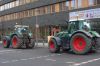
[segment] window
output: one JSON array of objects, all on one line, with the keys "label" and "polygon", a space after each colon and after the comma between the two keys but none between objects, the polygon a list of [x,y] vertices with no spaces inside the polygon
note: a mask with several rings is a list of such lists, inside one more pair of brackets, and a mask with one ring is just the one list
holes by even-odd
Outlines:
[{"label": "window", "polygon": [[55,4],[55,12],[59,12],[60,11],[59,6],[59,4]]},{"label": "window", "polygon": [[46,14],[51,13],[51,6],[47,6],[46,8],[47,12],[48,13]]},{"label": "window", "polygon": [[41,12],[40,8],[36,8],[35,11],[35,16],[42,14],[41,13]]},{"label": "window", "polygon": [[30,3],[32,1],[30,0],[26,0],[26,3]]},{"label": "window", "polygon": [[66,11],[67,10],[66,6],[67,8],[66,3],[67,2],[63,2],[62,1],[61,6],[62,11]]},{"label": "window", "polygon": [[97,0],[97,5],[100,4],[100,0]]},{"label": "window", "polygon": [[82,2],[82,7],[85,8],[85,7],[89,7],[89,1],[87,0],[82,0],[81,4]]},{"label": "window", "polygon": [[19,0],[18,0],[16,1],[15,2],[16,6],[19,6]]},{"label": "window", "polygon": [[55,4],[51,5],[51,11],[52,13],[55,12],[55,5],[53,5]]},{"label": "window", "polygon": [[71,9],[75,9],[76,4],[75,6],[76,3],[74,2],[77,0],[72,0],[71,3]]},{"label": "window", "polygon": [[81,8],[82,6],[82,0],[78,0],[78,8]]},{"label": "window", "polygon": [[33,2],[37,1],[39,0],[17,0],[3,5],[1,6],[0,7],[0,11],[1,11],[11,8],[21,5]]},{"label": "window", "polygon": [[89,6],[93,6],[95,4],[94,0],[89,0]]},{"label": "window", "polygon": [[[39,15],[47,14],[56,12],[65,11],[67,8],[68,10],[69,4],[69,2],[63,2],[61,3],[54,4],[46,6],[45,6],[38,8],[33,9],[20,12],[16,13],[9,14],[4,16],[5,20],[4,20],[2,16],[2,19],[3,21],[10,20],[19,19],[23,18],[28,17]],[[15,0],[17,1],[6,4],[2,6],[0,6],[0,11],[4,11],[2,10],[12,8],[18,6],[19,6],[19,2],[22,0]],[[23,0],[23,1],[26,2],[26,0]],[[33,0],[28,1],[30,2]],[[36,1],[38,0],[34,0]]]},{"label": "window", "polygon": [[39,8],[40,10],[40,15],[43,15],[44,13],[44,8],[43,7]]},{"label": "window", "polygon": [[0,16],[0,23],[2,21]]},{"label": "window", "polygon": [[35,11],[36,10],[32,9],[32,16],[35,16]]},{"label": "window", "polygon": [[5,10],[4,9],[4,6],[1,6],[1,11]]}]

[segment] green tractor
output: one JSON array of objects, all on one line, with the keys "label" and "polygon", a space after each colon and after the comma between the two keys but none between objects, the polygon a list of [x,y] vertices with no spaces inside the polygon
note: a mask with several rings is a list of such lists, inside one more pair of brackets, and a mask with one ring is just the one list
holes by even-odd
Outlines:
[{"label": "green tractor", "polygon": [[3,42],[3,46],[4,48],[8,48],[11,47],[15,49],[22,48],[33,48],[35,45],[34,38],[33,40],[32,34],[29,30],[29,26],[21,25],[15,25],[15,29],[14,32],[13,32],[8,35],[3,37],[3,41],[1,42]]},{"label": "green tractor", "polygon": [[59,52],[60,50],[60,49],[68,51],[71,51],[75,53],[76,54],[86,54],[93,50],[94,51],[96,51],[100,46],[99,41],[100,43],[99,39],[100,41],[100,36],[96,31],[92,31],[91,28],[91,24],[89,22],[83,21],[73,21],[71,22],[66,22],[68,23],[68,27],[67,31],[60,32],[58,33],[54,36],[52,36],[48,42],[49,44],[49,48],[50,52],[55,53]]}]

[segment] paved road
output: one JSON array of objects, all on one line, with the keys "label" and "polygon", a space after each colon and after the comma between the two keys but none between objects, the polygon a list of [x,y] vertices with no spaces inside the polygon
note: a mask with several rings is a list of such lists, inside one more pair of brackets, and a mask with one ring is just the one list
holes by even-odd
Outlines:
[{"label": "paved road", "polygon": [[10,49],[12,48],[6,49],[2,48],[2,46],[0,46],[0,66],[100,66],[100,54],[99,50],[97,53],[90,53],[87,55],[76,55],[69,53],[65,52],[67,53],[61,53],[55,54],[49,53],[47,46],[45,46],[45,47],[41,45],[40,47],[40,45],[38,46],[33,49]]}]

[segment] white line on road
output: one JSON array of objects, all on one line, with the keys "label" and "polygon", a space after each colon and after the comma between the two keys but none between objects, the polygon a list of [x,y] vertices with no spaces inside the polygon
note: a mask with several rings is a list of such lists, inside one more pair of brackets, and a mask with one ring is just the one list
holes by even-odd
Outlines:
[{"label": "white line on road", "polygon": [[22,53],[19,51],[1,51],[0,54],[4,54],[13,53]]},{"label": "white line on road", "polygon": [[5,63],[11,63],[8,61],[4,61],[6,62],[0,62],[4,64]]},{"label": "white line on road", "polygon": [[13,51],[15,50],[1,50],[0,52],[6,52]]},{"label": "white line on road", "polygon": [[[16,62],[21,61],[33,60],[38,59],[51,57],[56,55],[58,54],[51,54],[53,55],[48,55],[35,57],[28,58],[20,59],[18,60],[14,59],[10,61],[0,62],[3,63],[12,63]],[[45,59],[48,61],[53,61],[53,62],[57,60],[51,59]],[[59,55],[60,55],[60,54],[59,53]]]},{"label": "white line on road", "polygon": [[51,56],[55,56],[57,54],[51,54],[53,55],[49,55]]},{"label": "white line on road", "polygon": [[57,54],[59,56],[63,54]]},{"label": "white line on road", "polygon": [[28,58],[28,60],[34,60],[36,58],[32,57],[34,58]]},{"label": "white line on road", "polygon": [[49,55],[45,56],[42,56],[45,58],[51,56]]},{"label": "white line on road", "polygon": [[75,62],[74,62],[66,62],[64,63],[75,64]]},{"label": "white line on road", "polygon": [[38,56],[40,57],[35,57],[39,59],[40,58],[42,58],[42,56]]},{"label": "white line on road", "polygon": [[55,62],[57,60],[51,59],[46,59],[46,61],[51,61]]},{"label": "white line on road", "polygon": [[16,62],[20,60],[18,60],[13,60],[10,62]]},{"label": "white line on road", "polygon": [[95,59],[89,60],[84,62],[78,63],[73,64],[72,66],[79,66],[85,64],[87,64],[93,62],[100,60],[100,58]]},{"label": "white line on road", "polygon": [[29,60],[27,59],[19,59],[22,60]]}]

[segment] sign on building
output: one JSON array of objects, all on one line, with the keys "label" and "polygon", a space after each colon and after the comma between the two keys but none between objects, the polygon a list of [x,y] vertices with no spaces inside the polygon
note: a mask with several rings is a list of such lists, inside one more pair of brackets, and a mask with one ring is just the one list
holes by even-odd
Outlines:
[{"label": "sign on building", "polygon": [[71,12],[69,14],[69,20],[72,21],[82,20],[89,19],[100,18],[100,8],[97,8],[95,9],[83,10],[84,11]]}]

